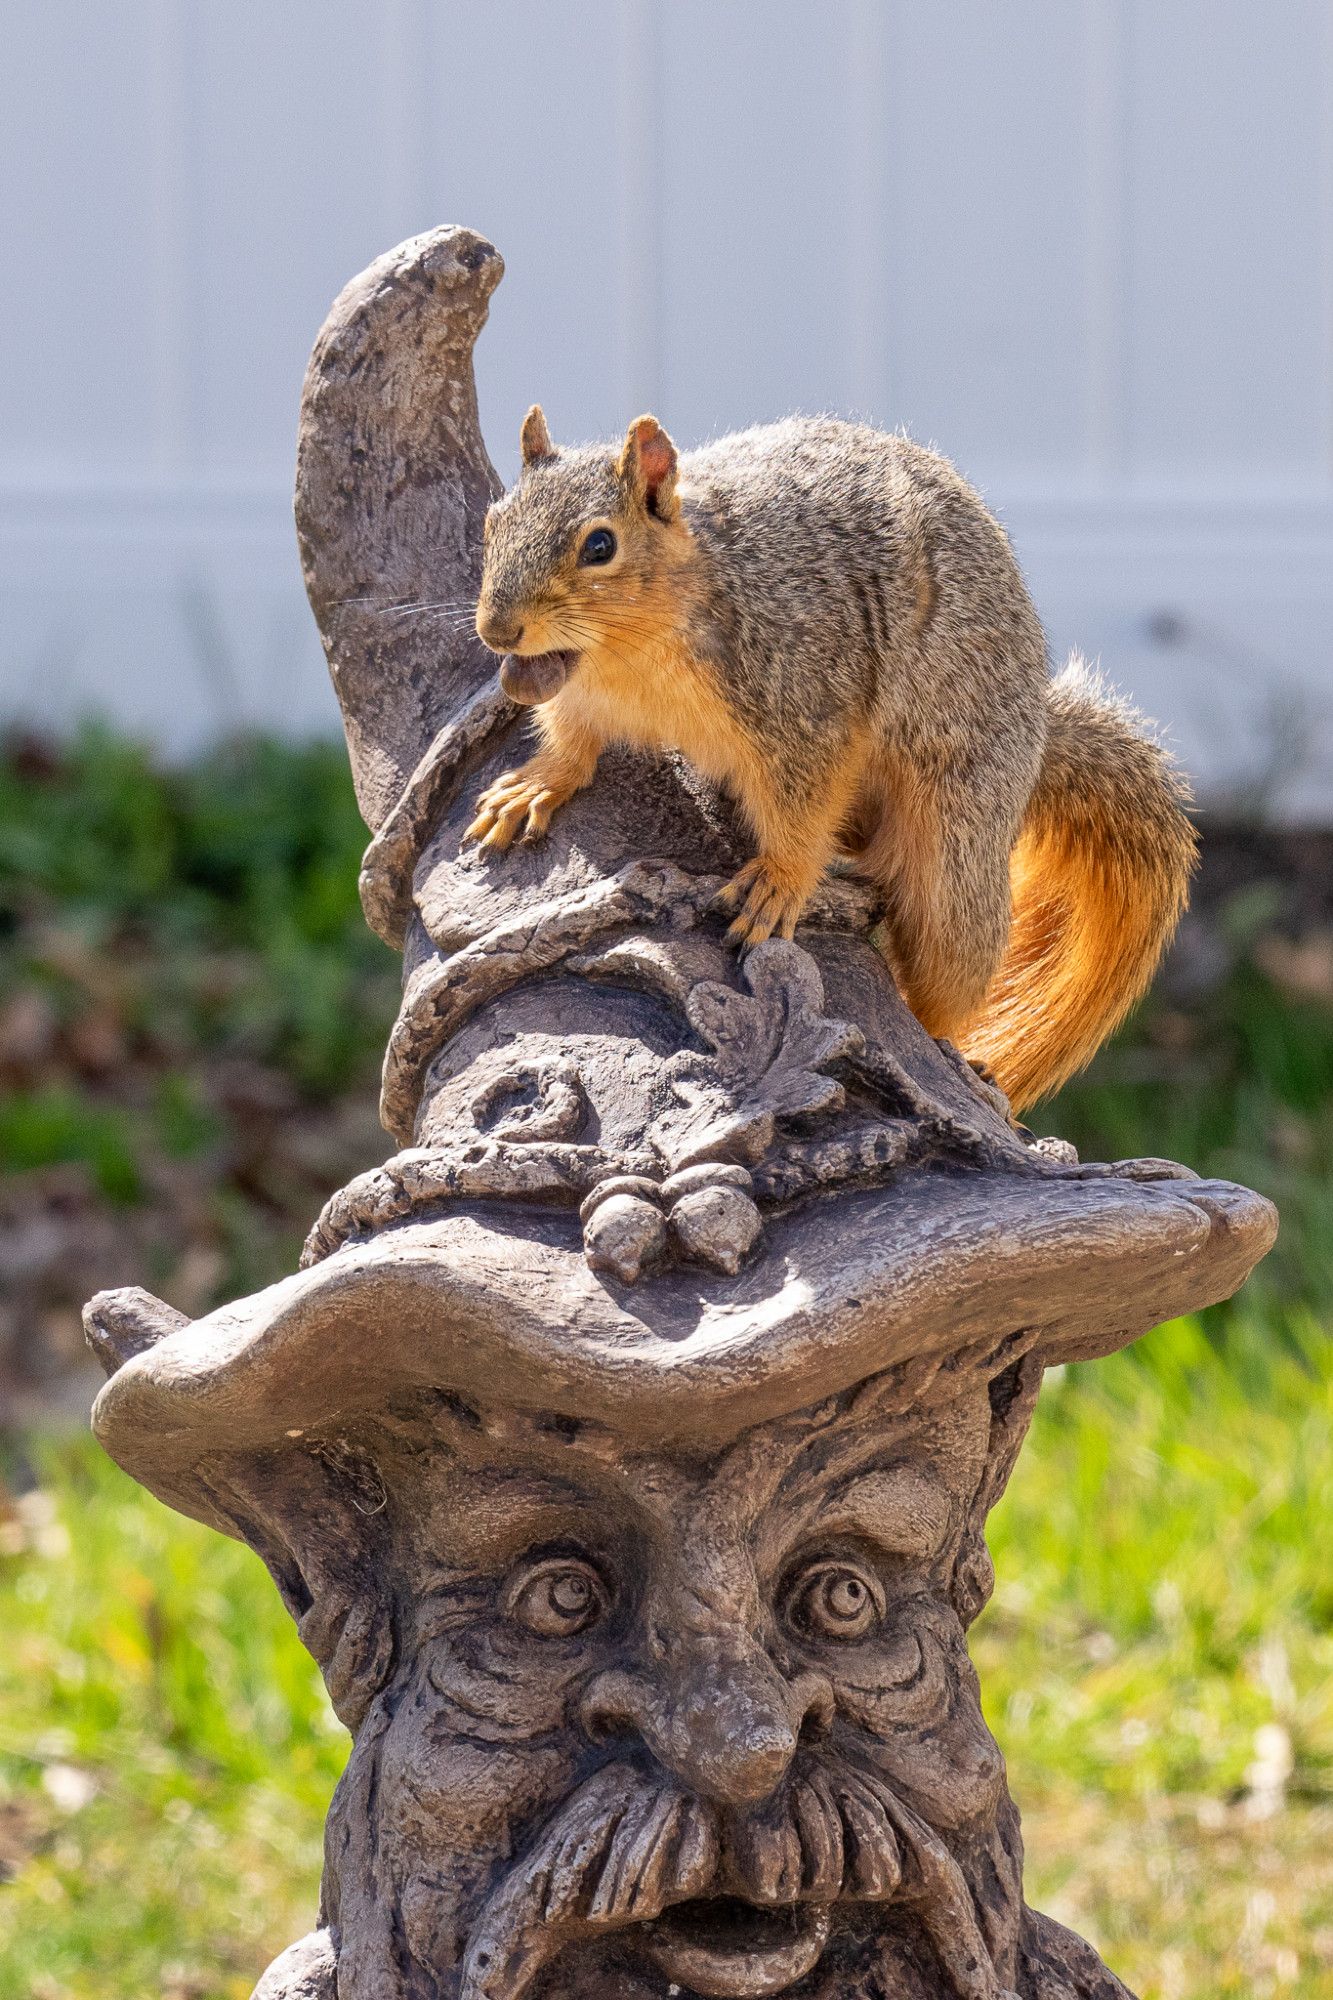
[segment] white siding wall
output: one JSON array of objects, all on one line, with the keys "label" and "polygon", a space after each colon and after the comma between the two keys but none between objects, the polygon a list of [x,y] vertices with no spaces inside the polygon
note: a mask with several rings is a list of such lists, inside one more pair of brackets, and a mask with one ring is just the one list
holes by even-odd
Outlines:
[{"label": "white siding wall", "polygon": [[0,240],[5,278],[0,379],[0,714],[63,723],[100,708],[178,748],[222,727],[332,727],[334,708],[300,588],[288,503],[297,395],[310,340],[339,285],[383,247],[438,220],[462,220],[491,234],[510,266],[478,357],[484,419],[496,463],[509,473],[520,412],[539,395],[559,436],[608,434],[651,405],[682,441],[794,408],[854,411],[937,442],[976,479],[1010,526],[1057,650],[1080,643],[1162,720],[1214,786],[1276,768],[1286,810],[1333,808],[1333,0],[675,0],[0,0]]}]

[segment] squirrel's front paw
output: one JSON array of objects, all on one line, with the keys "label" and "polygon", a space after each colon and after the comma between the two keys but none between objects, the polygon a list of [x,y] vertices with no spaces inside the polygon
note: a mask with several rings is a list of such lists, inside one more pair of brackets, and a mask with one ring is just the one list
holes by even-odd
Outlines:
[{"label": "squirrel's front paw", "polygon": [[477,815],[464,834],[464,841],[478,840],[484,848],[507,849],[522,827],[524,840],[533,841],[545,835],[555,809],[563,802],[564,796],[549,785],[543,777],[525,769],[507,772],[479,797]]},{"label": "squirrel's front paw", "polygon": [[804,881],[797,881],[771,858],[760,856],[746,864],[719,893],[716,900],[726,908],[738,908],[738,913],[727,932],[727,937],[743,946],[758,944],[775,932],[782,937],[791,937],[808,898],[808,888]]}]

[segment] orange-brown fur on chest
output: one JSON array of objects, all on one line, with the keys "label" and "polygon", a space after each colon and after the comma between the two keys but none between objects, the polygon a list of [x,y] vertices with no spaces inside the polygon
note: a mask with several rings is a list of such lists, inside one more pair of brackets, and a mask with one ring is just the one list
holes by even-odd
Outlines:
[{"label": "orange-brown fur on chest", "polygon": [[661,638],[640,637],[640,631],[607,630],[605,638],[585,649],[581,664],[559,696],[538,713],[539,726],[587,730],[605,744],[620,742],[647,748],[678,750],[706,775],[718,781],[735,780],[740,765],[754,765],[758,760],[721,688],[716,667],[699,660],[690,646],[663,621]]}]

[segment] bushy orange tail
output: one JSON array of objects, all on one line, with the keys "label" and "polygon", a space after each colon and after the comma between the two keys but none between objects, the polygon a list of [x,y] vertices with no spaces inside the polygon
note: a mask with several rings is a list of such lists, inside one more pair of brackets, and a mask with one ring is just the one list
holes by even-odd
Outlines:
[{"label": "bushy orange tail", "polygon": [[968,1056],[985,1062],[1017,1112],[1049,1093],[1085,1064],[1145,991],[1185,907],[1198,846],[1187,812],[1189,789],[1167,753],[1147,735],[1142,718],[1076,657],[1049,686],[1049,737],[1043,764],[1011,862],[1012,926],[1006,954],[979,1012],[957,1039]]}]

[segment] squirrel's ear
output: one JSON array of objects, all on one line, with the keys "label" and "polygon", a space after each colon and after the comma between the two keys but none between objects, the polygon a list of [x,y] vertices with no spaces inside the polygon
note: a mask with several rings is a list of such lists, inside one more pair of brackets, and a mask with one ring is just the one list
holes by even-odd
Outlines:
[{"label": "squirrel's ear", "polygon": [[521,452],[524,465],[555,456],[555,451],[542,408],[539,404],[534,404],[528,411],[521,428]]},{"label": "squirrel's ear", "polygon": [[653,415],[643,415],[629,426],[617,470],[634,496],[650,511],[664,521],[674,520],[680,509],[675,490],[678,461],[676,449],[670,437]]}]

